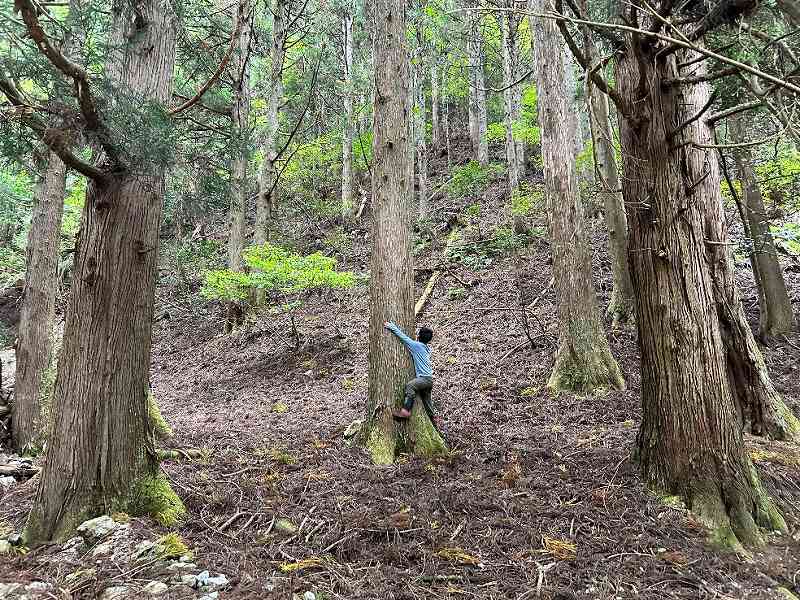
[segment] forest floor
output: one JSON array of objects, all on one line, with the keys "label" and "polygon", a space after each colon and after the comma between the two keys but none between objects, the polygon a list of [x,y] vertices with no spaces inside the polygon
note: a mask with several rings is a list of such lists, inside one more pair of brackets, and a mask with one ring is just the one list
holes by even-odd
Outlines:
[{"label": "forest floor", "polygon": [[[557,340],[555,304],[546,236],[532,235],[525,246],[494,255],[476,250],[507,218],[501,183],[488,189],[479,214],[464,218],[465,202],[441,202],[433,229],[439,233],[417,256],[418,293],[437,264],[448,266],[418,323],[434,328],[435,393],[441,399],[443,431],[452,452],[446,459],[428,460],[407,457],[390,467],[374,467],[362,449],[349,445],[343,431],[363,414],[367,395],[368,295],[366,288],[306,297],[294,314],[295,334],[287,314],[251,314],[243,329],[226,336],[219,307],[194,296],[177,297],[162,284],[154,339],[152,385],[163,414],[175,433],[168,446],[204,449],[206,459],[164,462],[164,471],[187,506],[189,516],[176,530],[195,553],[195,562],[231,579],[219,598],[288,599],[312,592],[316,599],[479,599],[782,598],[781,586],[800,595],[800,462],[798,449],[748,438],[759,472],[790,523],[790,534],[770,536],[769,545],[748,560],[708,549],[702,528],[685,510],[646,491],[630,457],[640,418],[639,373],[636,337],[632,330],[608,331],[612,349],[623,370],[628,390],[593,396],[549,395],[545,389]],[[765,351],[775,385],[796,413],[800,414],[800,336],[796,335]],[[46,547],[0,564],[0,581],[61,578]],[[338,233],[340,268],[367,271],[369,225]],[[0,517],[19,529],[32,499],[35,479],[0,493]],[[607,305],[611,279],[602,226],[592,226],[595,283],[602,306]],[[449,263],[443,255],[447,214],[473,224]],[[330,242],[330,227],[307,224],[292,234],[310,250]],[[92,586],[63,598],[92,598],[120,573],[109,567]],[[751,317],[757,301],[743,262],[742,285]],[[800,302],[800,272],[786,272],[794,302]],[[520,306],[537,302],[526,320],[534,343],[529,342]],[[136,526],[163,535],[151,520],[135,519]],[[163,598],[192,597],[191,590],[170,590]],[[543,218],[533,218],[534,232],[544,232]],[[138,573],[126,575],[135,584]]]}]

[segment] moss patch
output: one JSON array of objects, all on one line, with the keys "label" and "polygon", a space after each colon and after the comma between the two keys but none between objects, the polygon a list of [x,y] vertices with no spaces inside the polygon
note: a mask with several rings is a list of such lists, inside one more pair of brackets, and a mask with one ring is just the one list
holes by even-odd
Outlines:
[{"label": "moss patch", "polygon": [[157,545],[159,546],[158,557],[166,559],[176,559],[185,556],[192,558],[193,554],[182,539],[177,533],[170,533],[157,540]]},{"label": "moss patch", "polygon": [[160,439],[166,439],[173,436],[173,431],[163,417],[153,394],[148,389],[147,396],[147,407],[149,420],[155,434]]},{"label": "moss patch", "polygon": [[186,509],[183,503],[171,487],[163,473],[159,472],[158,474],[144,476],[134,483],[128,496],[123,502],[130,514],[138,516],[145,515],[150,515],[160,524],[167,527],[173,527],[186,513]]}]

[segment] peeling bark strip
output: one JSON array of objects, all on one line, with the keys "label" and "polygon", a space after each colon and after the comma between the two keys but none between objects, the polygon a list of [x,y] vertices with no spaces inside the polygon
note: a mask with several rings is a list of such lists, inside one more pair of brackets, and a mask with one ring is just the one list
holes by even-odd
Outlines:
[{"label": "peeling bark strip", "polygon": [[[675,55],[657,59],[658,45],[644,46],[628,35],[626,45],[617,62],[615,78],[625,115],[621,125],[622,152],[625,157],[623,187],[630,229],[629,258],[633,283],[636,290],[636,314],[641,354],[643,416],[637,442],[642,477],[652,489],[681,496],[689,507],[711,530],[713,540],[720,545],[737,548],[764,543],[758,525],[774,529],[786,529],[783,520],[763,488],[744,447],[736,406],[726,374],[726,349],[722,339],[715,288],[715,273],[722,265],[709,261],[706,242],[711,229],[720,227],[718,175],[708,153],[691,145],[703,142],[708,130],[700,120],[686,126],[673,138],[673,132],[703,107],[710,96],[707,82],[678,87],[663,86],[664,81],[679,76]],[[720,228],[713,241],[725,241]],[[681,61],[695,57],[679,51]],[[705,184],[697,184],[700,176],[705,177]]]},{"label": "peeling bark strip", "polygon": [[[534,36],[534,57],[536,81],[539,92],[538,105],[539,121],[542,133],[542,152],[553,257],[554,287],[557,293],[560,337],[554,368],[548,384],[551,389],[587,392],[609,387],[624,389],[624,382],[619,368],[611,353],[599,313],[598,303],[593,285],[589,250],[584,230],[584,217],[576,182],[574,146],[570,128],[563,125],[567,122],[569,108],[565,85],[563,41],[553,19],[534,19],[532,25]],[[530,12],[542,12],[544,0],[530,0]]]},{"label": "peeling bark strip", "polygon": [[[164,185],[163,168],[153,168],[153,172],[134,174],[124,170],[108,174],[88,186],[81,236],[76,249],[73,284],[53,401],[53,425],[44,468],[25,533],[28,546],[65,536],[83,519],[108,510],[120,510],[135,514],[153,513],[164,523],[173,522],[184,508],[158,470],[147,403],[158,237]],[[119,83],[141,97],[142,103],[156,101],[165,105],[170,97],[175,54],[175,19],[170,4],[164,0],[143,0],[137,4],[136,20],[148,25],[120,46],[119,64],[111,71],[121,74]],[[115,4],[114,28],[125,28],[135,18],[127,3]]]},{"label": "peeling bark strip", "polygon": [[409,121],[411,114],[409,87],[409,67],[405,36],[406,28],[405,4],[386,0],[375,0],[374,64],[382,66],[375,69],[375,92],[373,126],[373,246],[371,266],[370,304],[369,395],[361,438],[376,464],[391,464],[400,450],[405,449],[422,454],[435,454],[445,450],[444,442],[428,418],[420,402],[416,402],[408,425],[395,425],[391,411],[402,400],[404,384],[413,376],[410,357],[401,344],[383,328],[384,321],[391,320],[410,333],[414,324],[414,302],[413,257],[411,253],[411,224],[413,216],[413,165],[410,159]]},{"label": "peeling bark strip", "polygon": [[60,246],[60,235],[65,189],[66,166],[55,153],[50,152],[44,172],[36,188],[35,201],[28,238],[26,273],[16,348],[17,367],[15,381],[12,421],[13,447],[20,453],[41,448],[46,434],[46,405],[49,401],[55,362],[53,343],[53,326],[57,288],[57,275]]}]

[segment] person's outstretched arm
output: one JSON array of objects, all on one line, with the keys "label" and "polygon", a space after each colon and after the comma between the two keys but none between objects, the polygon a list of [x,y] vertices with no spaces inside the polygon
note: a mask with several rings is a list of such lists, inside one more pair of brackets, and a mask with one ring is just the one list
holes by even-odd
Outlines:
[{"label": "person's outstretched arm", "polygon": [[405,344],[409,348],[414,345],[414,340],[408,336],[396,325],[392,322],[388,321],[384,323],[384,327],[389,330]]}]

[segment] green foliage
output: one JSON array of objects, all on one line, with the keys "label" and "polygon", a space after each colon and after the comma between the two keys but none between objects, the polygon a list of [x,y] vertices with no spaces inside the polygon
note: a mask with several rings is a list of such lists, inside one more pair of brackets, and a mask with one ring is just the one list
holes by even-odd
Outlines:
[{"label": "green foliage", "polygon": [[780,244],[789,252],[796,255],[800,255],[800,224],[794,223],[787,223],[781,226],[771,228],[772,235],[776,242]]},{"label": "green foliage", "polygon": [[305,205],[311,207],[317,212],[337,214],[339,208],[338,203],[321,201],[321,197],[339,196],[335,193],[336,187],[331,183],[340,181],[341,169],[341,139],[337,132],[332,131],[309,142],[297,145],[292,149],[292,157],[286,166],[281,177],[281,187],[283,191],[293,196]]},{"label": "green foliage", "polygon": [[206,297],[227,300],[245,300],[253,289],[287,294],[316,289],[350,288],[355,282],[355,275],[350,272],[339,272],[335,271],[336,261],[319,253],[303,256],[289,252],[279,247],[267,243],[261,246],[252,246],[245,250],[243,257],[250,269],[250,273],[240,273],[227,270],[212,270],[207,273],[202,291]]},{"label": "green foliage", "polygon": [[487,132],[486,136],[488,143],[492,144],[495,143],[505,142],[506,136],[506,128],[503,122],[495,122],[489,124],[487,127]]},{"label": "green foliage", "polygon": [[512,192],[510,202],[512,215],[519,216],[529,216],[534,209],[538,209],[544,207],[544,191],[542,187],[523,182],[520,187]]},{"label": "green foliage", "polygon": [[[517,251],[527,246],[534,237],[541,235],[541,231],[519,234],[515,233],[512,228],[503,226],[495,229],[490,237],[476,240],[463,241],[460,234],[448,248],[445,257],[451,262],[459,262],[470,269],[477,270],[483,269],[492,265],[496,257],[506,253]],[[454,292],[453,300],[458,297],[459,292]]]},{"label": "green foliage", "polygon": [[594,164],[593,144],[591,140],[588,140],[579,154],[576,157],[576,169],[580,172],[587,169],[592,169]]},{"label": "green foliage", "polygon": [[158,556],[163,559],[178,559],[184,556],[193,557],[193,554],[182,539],[179,534],[173,532],[159,538],[156,542],[159,548]]},{"label": "green foliage", "polygon": [[501,177],[505,172],[506,166],[500,163],[492,163],[486,167],[482,167],[477,161],[473,160],[465,165],[453,168],[450,182],[448,186],[448,190],[451,196],[458,198],[469,196],[479,196],[484,192],[491,182],[495,181]]}]

